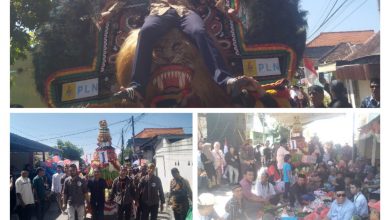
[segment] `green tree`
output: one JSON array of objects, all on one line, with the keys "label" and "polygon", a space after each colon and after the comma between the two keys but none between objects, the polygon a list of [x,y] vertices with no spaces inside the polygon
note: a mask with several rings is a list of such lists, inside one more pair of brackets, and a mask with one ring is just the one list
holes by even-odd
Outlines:
[{"label": "green tree", "polygon": [[[133,154],[133,152],[131,148],[130,147],[126,147],[125,149],[124,147],[123,156],[124,154],[124,159],[129,158],[131,159]],[[122,161],[122,153],[119,153],[118,156],[118,158],[121,164],[124,164],[124,161]]]},{"label": "green tree", "polygon": [[37,29],[36,36],[39,42],[34,49],[33,54],[33,61],[35,69],[35,74],[36,86],[39,93],[44,97],[45,80],[56,71],[63,69],[89,65],[93,62],[95,50],[96,28],[91,19],[96,12],[96,8],[99,4],[100,0],[57,0],[53,2],[48,21]]},{"label": "green tree", "polygon": [[11,65],[15,63],[15,59],[26,58],[26,52],[30,50],[36,42],[35,41],[35,31],[46,22],[49,18],[49,13],[51,9],[52,4],[52,0],[10,0],[10,38],[11,42],[10,49],[10,59]]},{"label": "green tree", "polygon": [[63,151],[62,152],[60,155],[63,159],[64,158],[71,160],[78,160],[82,165],[83,161],[81,158],[81,157],[84,153],[83,149],[78,147],[72,143],[68,141],[63,142],[62,140],[57,140],[57,146],[54,147]]}]

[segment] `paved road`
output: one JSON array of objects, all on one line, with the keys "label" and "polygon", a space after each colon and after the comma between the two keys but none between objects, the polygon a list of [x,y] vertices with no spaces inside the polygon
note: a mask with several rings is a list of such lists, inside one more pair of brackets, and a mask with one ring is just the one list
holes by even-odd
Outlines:
[{"label": "paved road", "polygon": [[[60,213],[54,201],[50,206],[49,210],[45,213],[45,215],[44,220],[68,220],[68,216]],[[159,212],[158,217],[158,219],[165,220],[169,220],[173,219],[173,214],[171,210],[169,209],[164,209],[168,211],[163,213]],[[105,216],[104,220],[112,220],[116,219],[116,216]],[[12,215],[14,216],[11,216],[11,220],[18,220],[18,218],[16,215]],[[91,219],[91,217],[88,213],[86,220]],[[32,216],[32,220],[36,220],[36,216]]]}]

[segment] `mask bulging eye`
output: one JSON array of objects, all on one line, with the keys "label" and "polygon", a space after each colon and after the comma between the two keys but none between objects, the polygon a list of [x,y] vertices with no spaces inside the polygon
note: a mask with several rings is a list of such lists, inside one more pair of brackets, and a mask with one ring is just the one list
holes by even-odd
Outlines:
[{"label": "mask bulging eye", "polygon": [[172,49],[175,53],[176,52],[180,51],[181,45],[181,43],[179,42],[177,42],[172,45]]}]

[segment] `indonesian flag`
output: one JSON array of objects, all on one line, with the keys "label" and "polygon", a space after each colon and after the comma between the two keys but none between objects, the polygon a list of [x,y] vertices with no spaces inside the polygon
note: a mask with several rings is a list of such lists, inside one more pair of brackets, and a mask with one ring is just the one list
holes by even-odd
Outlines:
[{"label": "indonesian flag", "polygon": [[316,71],[314,66],[314,62],[309,58],[305,57],[307,58],[303,58],[304,66],[305,79],[306,78],[308,80],[309,84],[313,84],[316,77],[317,79],[318,75]]}]

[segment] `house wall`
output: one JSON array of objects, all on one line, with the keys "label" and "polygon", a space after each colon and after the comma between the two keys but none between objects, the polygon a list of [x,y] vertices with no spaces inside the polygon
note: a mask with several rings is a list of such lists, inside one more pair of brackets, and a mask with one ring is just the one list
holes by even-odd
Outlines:
[{"label": "house wall", "polygon": [[193,169],[192,150],[193,152],[192,142],[192,138],[188,138],[171,144],[165,139],[157,145],[155,158],[156,160],[157,174],[161,180],[163,186],[164,192],[169,192],[170,188],[170,181],[172,178],[171,169],[175,167],[179,170],[181,176],[188,180],[192,187],[193,172],[192,167]]},{"label": "house wall", "polygon": [[358,105],[360,108],[361,101],[366,97],[370,95],[371,95],[370,82],[369,80],[358,80],[357,82],[359,90],[358,89],[359,93],[358,92],[359,96],[359,105]]}]

